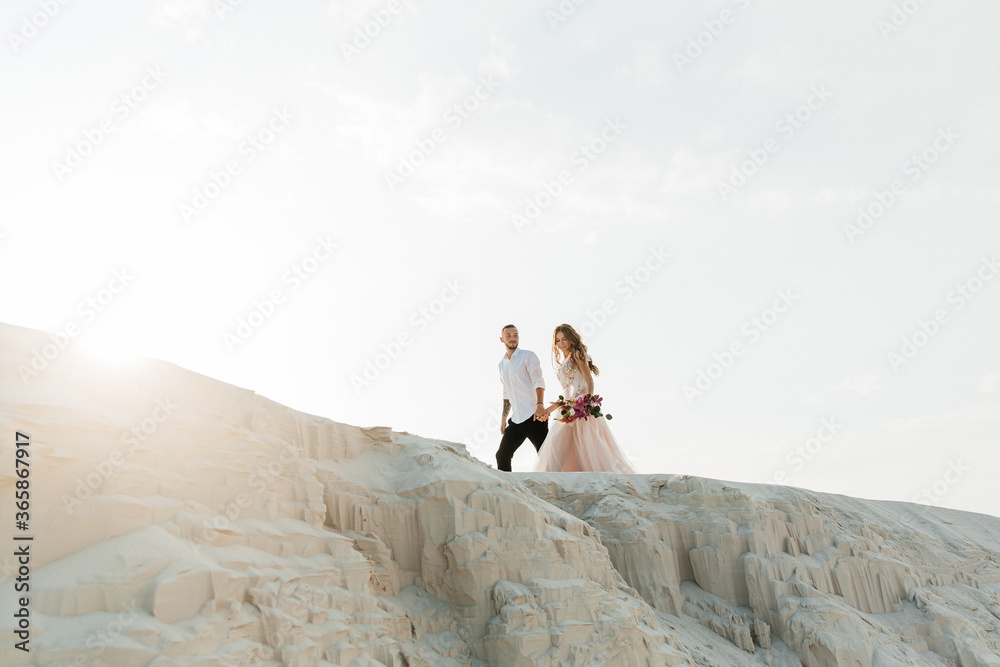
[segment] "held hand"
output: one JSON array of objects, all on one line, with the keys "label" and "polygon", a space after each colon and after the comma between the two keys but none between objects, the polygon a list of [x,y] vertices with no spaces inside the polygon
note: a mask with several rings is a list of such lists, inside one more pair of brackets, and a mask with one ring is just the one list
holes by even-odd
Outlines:
[{"label": "held hand", "polygon": [[549,414],[541,404],[536,404],[536,408],[534,416],[535,420],[542,421],[547,421]]},{"label": "held hand", "polygon": [[502,436],[505,432],[507,422],[506,418],[501,419],[500,428],[500,432]]}]

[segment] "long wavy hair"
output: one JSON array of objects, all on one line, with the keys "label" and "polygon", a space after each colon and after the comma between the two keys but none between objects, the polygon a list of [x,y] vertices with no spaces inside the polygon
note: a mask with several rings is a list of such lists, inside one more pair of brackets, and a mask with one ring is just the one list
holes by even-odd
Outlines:
[{"label": "long wavy hair", "polygon": [[588,363],[591,372],[595,375],[599,375],[599,369],[593,362],[588,360],[587,350],[587,346],[583,344],[580,336],[571,325],[564,323],[557,326],[553,333],[552,356],[554,368],[558,368],[559,364],[558,360],[560,352],[555,343],[557,335],[561,333],[566,337],[570,345],[570,356],[581,360]]}]

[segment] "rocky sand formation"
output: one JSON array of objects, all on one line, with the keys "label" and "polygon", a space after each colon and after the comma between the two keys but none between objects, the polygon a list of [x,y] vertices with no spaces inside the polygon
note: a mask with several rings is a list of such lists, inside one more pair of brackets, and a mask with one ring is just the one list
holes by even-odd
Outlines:
[{"label": "rocky sand formation", "polygon": [[[156,360],[120,366],[94,360],[68,345],[42,366],[31,362],[50,341],[49,334],[0,324],[3,448],[0,578],[0,662],[5,665],[172,665],[517,666],[807,665],[811,666],[1000,665],[1000,519],[981,514],[681,475],[503,474],[470,457],[463,445],[380,428],[355,427],[299,412],[247,391]],[[29,451],[30,515],[28,529],[17,532],[14,521],[16,449]],[[27,580],[12,544],[31,544]],[[16,615],[27,597],[27,631]],[[14,590],[20,576],[29,590]]]}]

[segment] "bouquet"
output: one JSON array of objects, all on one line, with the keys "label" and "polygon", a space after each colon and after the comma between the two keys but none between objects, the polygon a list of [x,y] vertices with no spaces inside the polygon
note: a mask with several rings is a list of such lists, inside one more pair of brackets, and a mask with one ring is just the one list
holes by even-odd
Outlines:
[{"label": "bouquet", "polygon": [[603,416],[608,420],[612,419],[612,414],[602,414],[601,410],[602,398],[598,395],[584,394],[571,401],[565,399],[561,394],[558,398],[557,404],[560,410],[561,418],[558,420],[567,423],[581,418],[586,419],[590,417],[599,417]]}]

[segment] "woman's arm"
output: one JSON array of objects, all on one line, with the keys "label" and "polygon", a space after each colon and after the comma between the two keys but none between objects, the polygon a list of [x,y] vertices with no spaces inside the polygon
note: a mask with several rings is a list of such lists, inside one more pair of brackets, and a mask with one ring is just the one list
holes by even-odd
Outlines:
[{"label": "woman's arm", "polygon": [[587,386],[587,393],[593,395],[594,391],[594,380],[589,365],[586,360],[582,359],[578,354],[574,354],[573,359],[576,366],[581,373],[583,373]]}]

